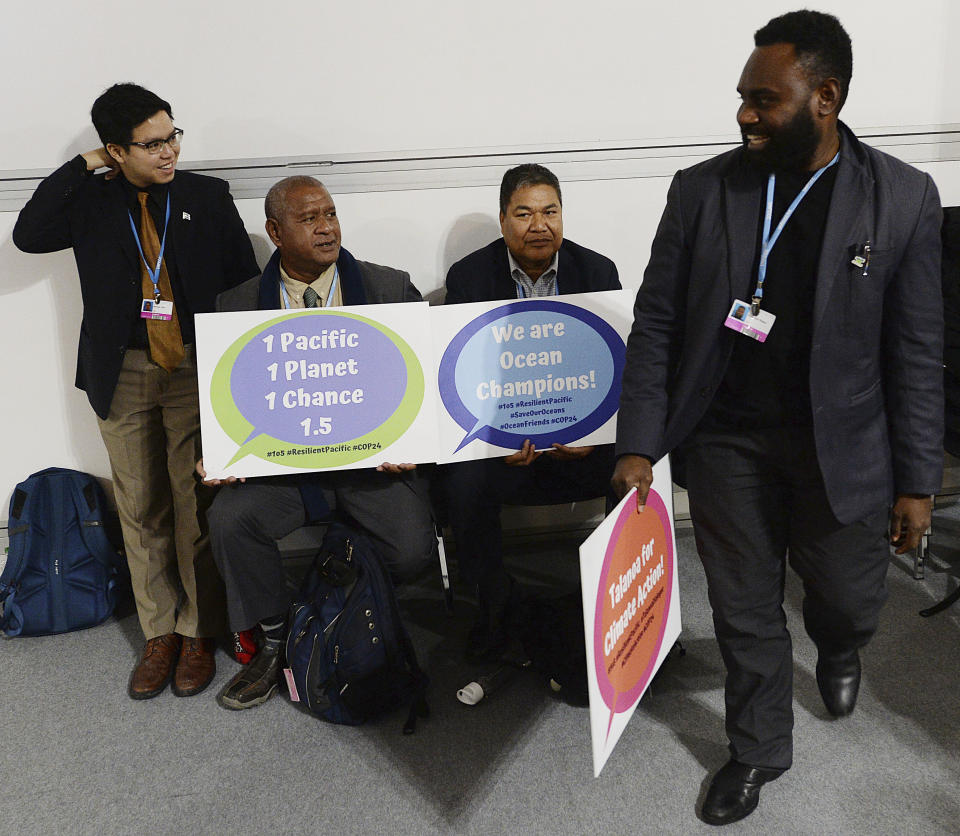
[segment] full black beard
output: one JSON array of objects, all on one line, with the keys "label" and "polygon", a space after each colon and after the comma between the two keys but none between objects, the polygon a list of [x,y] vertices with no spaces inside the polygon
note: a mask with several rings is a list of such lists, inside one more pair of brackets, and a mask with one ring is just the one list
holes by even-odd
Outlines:
[{"label": "full black beard", "polygon": [[768,134],[769,138],[764,148],[753,151],[749,150],[746,135],[747,131],[742,128],[744,156],[751,164],[766,172],[773,171],[798,171],[807,169],[814,158],[821,138],[812,115],[806,107],[800,109],[790,122],[774,134]]}]

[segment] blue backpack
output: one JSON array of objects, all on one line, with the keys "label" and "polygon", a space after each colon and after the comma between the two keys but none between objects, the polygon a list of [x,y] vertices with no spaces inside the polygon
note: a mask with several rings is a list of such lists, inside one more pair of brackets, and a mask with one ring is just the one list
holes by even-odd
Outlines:
[{"label": "blue backpack", "polygon": [[113,521],[101,488],[91,475],[67,469],[50,468],[32,475],[16,487],[11,499],[8,525],[9,549],[6,563],[0,576],[0,630],[9,637],[52,634],[93,626],[105,620],[115,609],[117,579],[124,568],[119,551],[111,544],[103,523]]},{"label": "blue backpack", "polygon": [[314,713],[333,723],[355,725],[401,705],[411,706],[404,729],[405,734],[414,732],[417,716],[426,717],[428,710],[424,696],[427,679],[418,665],[410,639],[402,623],[391,580],[370,539],[347,525],[333,523],[325,534],[320,551],[291,609],[286,647],[287,663],[295,685],[296,695],[290,694]]}]

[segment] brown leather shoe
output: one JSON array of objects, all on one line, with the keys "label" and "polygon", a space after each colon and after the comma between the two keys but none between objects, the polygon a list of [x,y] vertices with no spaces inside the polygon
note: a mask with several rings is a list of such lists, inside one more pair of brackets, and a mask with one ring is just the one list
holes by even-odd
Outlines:
[{"label": "brown leather shoe", "polygon": [[213,638],[203,638],[183,637],[181,650],[175,673],[172,689],[174,694],[180,697],[191,696],[201,692],[212,682],[216,669],[214,656],[215,643]]},{"label": "brown leather shoe", "polygon": [[181,637],[173,632],[147,640],[141,657],[131,676],[128,691],[130,697],[139,700],[152,698],[162,692],[172,677],[181,648]]}]

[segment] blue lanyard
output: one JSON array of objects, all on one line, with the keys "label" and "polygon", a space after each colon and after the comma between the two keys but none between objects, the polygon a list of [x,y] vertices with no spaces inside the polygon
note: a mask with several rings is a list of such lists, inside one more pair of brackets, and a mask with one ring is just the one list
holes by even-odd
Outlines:
[{"label": "blue lanyard", "polygon": [[133,219],[132,214],[128,208],[128,215],[137,246],[143,263],[154,288],[154,294],[155,300],[160,301],[160,290],[158,285],[161,265],[163,258],[167,233],[169,225],[170,207],[170,195],[168,190],[166,202],[165,216],[164,221],[164,232],[154,270],[152,270],[146,260],[138,231]]},{"label": "blue lanyard", "polygon": [[758,283],[752,299],[751,312],[753,316],[757,316],[759,312],[759,307],[763,297],[763,288],[766,276],[768,258],[784,227],[803,199],[825,171],[837,163],[839,159],[839,151],[827,165],[816,171],[786,210],[772,235],[770,233],[774,201],[775,179],[775,174],[771,173],[768,179],[761,251],[758,267]]},{"label": "blue lanyard", "polygon": [[[335,272],[327,298],[323,307],[330,308],[338,282],[339,275],[338,272],[338,266],[335,266]],[[281,289],[284,299],[284,307],[289,310],[292,306],[291,301],[283,280],[281,277],[280,282]]]},{"label": "blue lanyard", "polygon": [[[525,287],[520,281],[515,278],[514,280],[516,285],[517,297],[519,299],[523,299],[528,298]],[[554,279],[554,290],[552,295],[557,296],[559,295],[559,283],[556,276]]]}]

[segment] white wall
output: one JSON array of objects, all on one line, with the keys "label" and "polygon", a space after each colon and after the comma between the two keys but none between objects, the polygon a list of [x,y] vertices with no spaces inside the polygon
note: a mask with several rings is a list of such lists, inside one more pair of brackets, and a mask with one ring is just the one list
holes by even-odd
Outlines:
[{"label": "white wall", "polygon": [[[391,6],[362,2],[333,10],[326,4],[289,2],[248,10],[224,0],[195,4],[172,0],[160,7],[118,14],[115,4],[24,3],[5,11],[0,41],[4,118],[0,124],[0,172],[51,167],[96,143],[87,119],[90,102],[101,89],[117,79],[135,78],[170,99],[187,133],[183,161],[446,147],[497,146],[678,136],[734,135],[735,85],[755,27],[794,4],[696,2],[664,4],[489,2],[482,7],[412,1]],[[81,302],[71,252],[33,257],[19,253],[9,239],[16,213],[0,212],[0,410],[0,520],[15,482],[43,466],[60,465],[109,476],[107,461],[86,396],[73,387]],[[960,124],[960,98],[954,95],[960,60],[948,47],[949,33],[960,31],[960,8],[943,0],[915,0],[908,18],[884,13],[873,3],[841,0],[817,4],[840,15],[855,39],[855,84],[844,115],[855,127]],[[361,258],[409,269],[423,294],[435,297],[449,264],[497,235],[495,186],[337,194],[345,245]],[[625,286],[638,286],[668,185],[666,175],[564,183],[565,234],[616,259]],[[946,203],[960,204],[960,163],[950,160],[920,165],[934,175]],[[261,200],[242,200],[238,205],[263,264],[270,250],[263,232]],[[543,39],[517,33],[545,32]],[[42,39],[45,59],[35,52]]]},{"label": "white wall", "polygon": [[[774,15],[804,3],[763,0],[660,2],[541,0],[486,0],[482,3],[421,0],[320,3],[295,0],[256,3],[233,0],[167,0],[155,8],[95,0],[79,3],[36,1],[5,4],[0,39],[4,118],[0,124],[0,170],[51,167],[95,140],[87,118],[93,98],[113,81],[130,78],[158,91],[173,103],[178,124],[187,130],[184,158],[196,160],[516,145],[732,134],[736,81],[752,43],[752,32]],[[874,0],[823,0],[812,5],[837,14],[851,33],[855,48],[854,90],[845,115],[858,126],[960,123],[960,98],[954,93],[960,59],[953,45],[960,13],[950,0],[914,0],[909,4],[879,4]]]}]

